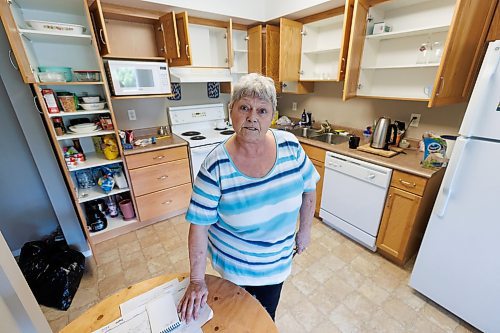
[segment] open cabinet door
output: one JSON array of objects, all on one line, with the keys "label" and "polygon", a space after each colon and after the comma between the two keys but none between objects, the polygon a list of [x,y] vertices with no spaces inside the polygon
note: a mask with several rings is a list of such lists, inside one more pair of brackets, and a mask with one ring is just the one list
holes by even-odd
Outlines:
[{"label": "open cabinet door", "polygon": [[179,58],[174,59],[170,60],[170,66],[185,66],[192,65],[189,34],[188,21],[188,15],[186,11],[181,13],[175,14],[179,49],[180,54]]},{"label": "open cabinet door", "polygon": [[265,64],[265,71],[264,75],[271,77],[274,81],[277,92],[280,93],[281,91],[281,85],[279,79],[279,60],[280,31],[280,27],[270,25],[266,25],[265,40],[266,38]]},{"label": "open cabinet door", "polygon": [[248,58],[248,73],[263,73],[262,62],[262,56],[263,52],[262,45],[262,27],[263,26],[259,25],[254,27],[247,30],[247,36]]},{"label": "open cabinet door", "polygon": [[176,59],[180,57],[179,43],[176,20],[174,12],[170,12],[160,17],[157,24],[155,24],[156,33],[158,34],[157,41],[159,54],[163,55],[168,60],[172,59]]},{"label": "open cabinet door", "polygon": [[232,42],[233,31],[232,24],[232,19],[230,18],[228,23],[227,26],[226,32],[227,44],[227,58],[228,68],[232,68],[234,59],[233,52],[234,52]]},{"label": "open cabinet door", "polygon": [[288,81],[297,82],[300,78],[300,65],[301,57],[302,37],[301,33],[303,25],[302,23],[283,18],[280,19],[279,64],[279,81],[281,82]]},{"label": "open cabinet door", "polygon": [[479,69],[484,50],[483,45],[486,39],[488,31],[498,0],[457,0],[455,11],[445,45],[442,58],[434,84],[433,95],[427,107],[439,106],[463,102],[466,102],[472,91],[473,85]]},{"label": "open cabinet door", "polygon": [[338,68],[338,75],[337,80],[342,82],[345,78],[345,74],[347,63],[346,63],[348,55],[349,44],[351,28],[352,19],[354,7],[354,0],[346,0],[345,4],[344,13],[343,30],[343,34],[341,44],[340,56]]},{"label": "open cabinet door", "polygon": [[8,52],[8,55],[3,53],[1,57],[8,56],[10,62],[13,67],[20,72],[24,83],[33,83],[37,82],[34,74],[34,70],[30,64],[21,36],[18,31],[16,23],[10,8],[12,2],[8,1],[0,1],[0,10],[1,18],[11,48]]},{"label": "open cabinet door", "polygon": [[111,53],[111,49],[110,49],[108,36],[105,23],[101,4],[100,0],[96,0],[90,5],[89,9],[92,22],[93,23],[96,36],[97,43],[100,55],[103,56],[107,55]]},{"label": "open cabinet door", "polygon": [[351,30],[349,43],[349,47],[344,85],[343,98],[344,101],[354,97],[357,95],[358,84],[360,72],[361,61],[366,33],[367,17],[369,7],[366,0],[355,0]]}]

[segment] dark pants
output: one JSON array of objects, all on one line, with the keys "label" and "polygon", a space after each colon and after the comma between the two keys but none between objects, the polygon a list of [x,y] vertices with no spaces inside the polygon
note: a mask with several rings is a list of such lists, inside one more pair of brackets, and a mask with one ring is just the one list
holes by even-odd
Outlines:
[{"label": "dark pants", "polygon": [[262,286],[242,286],[245,290],[257,299],[267,311],[273,320],[275,320],[275,315],[277,306],[279,301],[283,283],[278,284]]}]

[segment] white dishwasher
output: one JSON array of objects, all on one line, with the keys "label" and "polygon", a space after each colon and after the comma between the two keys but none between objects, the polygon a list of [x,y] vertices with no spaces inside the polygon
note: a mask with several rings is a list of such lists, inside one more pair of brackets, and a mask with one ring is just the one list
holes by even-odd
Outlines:
[{"label": "white dishwasher", "polygon": [[320,215],[323,222],[372,250],[376,251],[376,238],[392,173],[391,169],[331,152],[326,152],[325,166]]}]

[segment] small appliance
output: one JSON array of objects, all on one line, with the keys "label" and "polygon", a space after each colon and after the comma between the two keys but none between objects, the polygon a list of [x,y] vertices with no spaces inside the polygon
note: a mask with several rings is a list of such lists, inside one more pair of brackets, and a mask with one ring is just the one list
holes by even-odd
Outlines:
[{"label": "small appliance", "polygon": [[171,90],[168,66],[166,62],[122,61],[124,60],[107,60],[106,65],[107,73],[113,94],[118,96],[123,95],[138,95],[161,94],[170,94]]},{"label": "small appliance", "polygon": [[[397,131],[397,127],[395,124],[391,124],[391,119],[384,117],[380,117],[377,122],[371,139],[370,145],[372,148],[383,149],[388,150],[388,144],[396,144]],[[390,139],[392,135],[392,140]]]}]

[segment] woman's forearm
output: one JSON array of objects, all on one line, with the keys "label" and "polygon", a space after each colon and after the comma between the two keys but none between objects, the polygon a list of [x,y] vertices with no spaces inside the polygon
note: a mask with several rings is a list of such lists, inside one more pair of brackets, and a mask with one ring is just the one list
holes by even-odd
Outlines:
[{"label": "woman's forearm", "polygon": [[300,208],[300,214],[299,231],[310,231],[312,224],[313,217],[316,204],[316,191],[307,192],[303,193],[302,198],[302,204]]},{"label": "woman's forearm", "polygon": [[191,281],[203,280],[205,276],[208,239],[208,232],[209,226],[197,225],[191,224],[189,232],[188,243],[189,250],[190,268],[190,277]]}]

